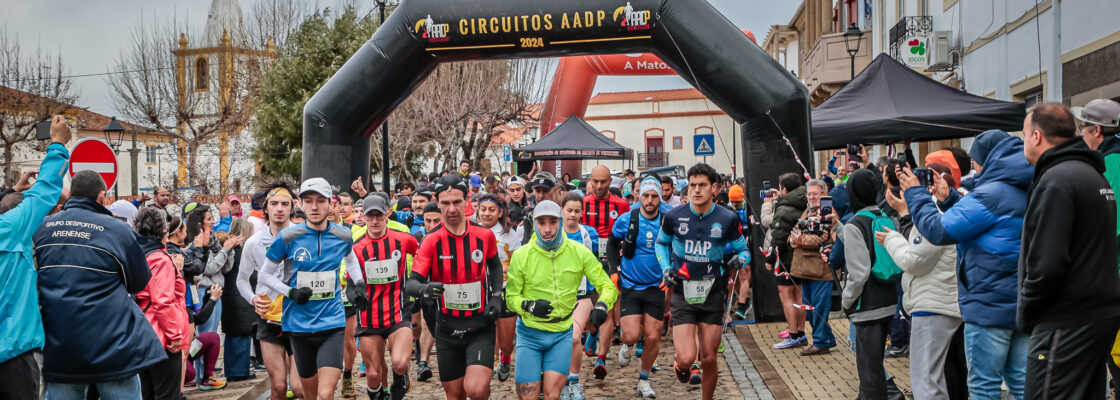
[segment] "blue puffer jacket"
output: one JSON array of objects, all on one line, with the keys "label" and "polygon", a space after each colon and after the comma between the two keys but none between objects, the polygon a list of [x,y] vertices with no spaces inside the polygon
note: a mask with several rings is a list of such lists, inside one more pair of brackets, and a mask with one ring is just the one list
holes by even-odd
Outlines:
[{"label": "blue puffer jacket", "polygon": [[909,188],[905,195],[915,226],[924,238],[937,245],[957,244],[958,298],[963,321],[987,327],[1014,329],[1016,315],[1018,259],[1023,221],[1027,202],[1027,191],[1033,177],[1034,168],[1024,157],[1022,140],[1015,137],[1007,137],[992,148],[982,167],[982,172],[975,180],[976,186],[970,194],[962,198],[954,190],[940,208],[948,210],[943,214],[939,212],[927,188],[919,186]]},{"label": "blue puffer jacket", "polygon": [[137,374],[140,370],[167,358],[163,348],[148,320],[131,296],[145,288],[151,276],[151,271],[134,231],[122,221],[115,219],[105,207],[88,198],[71,197],[62,211],[46,218],[33,237],[37,264],[40,307],[46,340],[42,373],[47,382],[72,383],[87,383],[121,379]]}]

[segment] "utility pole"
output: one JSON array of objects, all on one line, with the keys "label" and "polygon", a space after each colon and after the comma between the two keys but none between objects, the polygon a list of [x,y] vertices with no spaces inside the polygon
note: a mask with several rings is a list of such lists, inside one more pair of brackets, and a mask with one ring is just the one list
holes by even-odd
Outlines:
[{"label": "utility pole", "polygon": [[[382,126],[382,177],[383,181],[382,186],[382,191],[389,194],[390,182],[390,157],[388,140],[389,142],[389,131],[388,116]],[[387,0],[378,0],[377,2],[380,9],[380,21],[378,29],[382,29],[385,19],[385,11]],[[371,190],[373,185],[371,183]]]},{"label": "utility pole", "polygon": [[137,129],[131,129],[132,148],[129,150],[131,161],[131,196],[138,196],[138,165],[137,167],[138,159],[138,154],[140,151],[137,146]]}]

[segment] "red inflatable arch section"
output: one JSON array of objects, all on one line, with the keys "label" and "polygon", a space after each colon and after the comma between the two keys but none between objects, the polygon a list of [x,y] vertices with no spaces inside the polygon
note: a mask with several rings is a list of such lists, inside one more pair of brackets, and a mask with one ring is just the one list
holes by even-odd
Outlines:
[{"label": "red inflatable arch section", "polygon": [[[651,53],[641,54],[622,54],[578,56],[562,57],[559,61],[541,117],[541,136],[545,135],[572,115],[584,117],[595,86],[599,76],[642,76],[673,75],[678,74],[657,56]],[[562,171],[573,176],[582,176],[581,161],[562,161]],[[545,161],[542,170],[547,171],[555,171],[554,161]],[[742,31],[752,42],[758,43],[751,30]]]}]

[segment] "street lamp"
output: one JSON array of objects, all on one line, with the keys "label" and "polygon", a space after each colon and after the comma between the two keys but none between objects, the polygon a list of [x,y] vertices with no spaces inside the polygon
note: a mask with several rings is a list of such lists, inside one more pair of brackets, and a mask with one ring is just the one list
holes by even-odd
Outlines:
[{"label": "street lamp", "polygon": [[[857,26],[856,23],[851,23],[845,33],[843,34],[847,51],[850,57],[851,63],[851,79],[854,80],[855,73],[855,69],[854,65],[855,57],[859,50],[863,33]],[[853,40],[854,38],[854,48],[853,45]]]},{"label": "street lamp", "polygon": [[[114,151],[114,156],[118,155],[120,146],[123,139],[124,127],[117,121],[115,117],[112,117],[109,123],[104,127],[102,131],[105,137],[106,141]],[[114,197],[119,197],[119,192],[118,185],[114,185]]]}]

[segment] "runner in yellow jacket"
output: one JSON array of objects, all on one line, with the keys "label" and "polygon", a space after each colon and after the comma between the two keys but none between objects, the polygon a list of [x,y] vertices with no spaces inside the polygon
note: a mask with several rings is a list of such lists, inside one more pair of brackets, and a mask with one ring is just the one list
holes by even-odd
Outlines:
[{"label": "runner in yellow jacket", "polygon": [[618,290],[603,269],[597,257],[581,243],[567,240],[561,232],[561,208],[554,202],[546,200],[537,205],[534,210],[535,238],[512,254],[506,286],[506,305],[520,316],[517,326],[515,374],[520,399],[537,399],[542,390],[542,370],[545,398],[556,398],[566,382],[571,358],[572,315],[580,286],[584,277],[599,290],[600,296],[589,317],[589,323],[594,326],[601,324],[618,297]]}]

